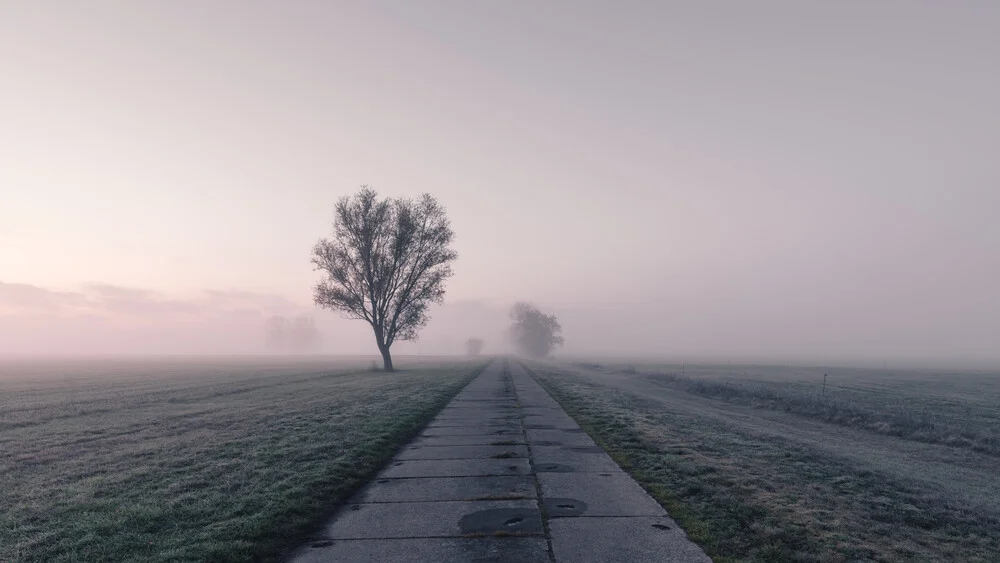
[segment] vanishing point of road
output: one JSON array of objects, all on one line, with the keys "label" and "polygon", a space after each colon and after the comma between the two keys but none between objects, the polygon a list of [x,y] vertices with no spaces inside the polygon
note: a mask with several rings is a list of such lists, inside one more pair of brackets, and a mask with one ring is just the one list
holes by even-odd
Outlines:
[{"label": "vanishing point of road", "polygon": [[579,562],[711,562],[705,554],[646,492],[591,440],[538,383],[515,360],[497,359],[451,401],[414,441],[403,448],[392,462],[369,484],[339,510],[322,534],[301,547],[292,558],[293,563],[349,562]]}]

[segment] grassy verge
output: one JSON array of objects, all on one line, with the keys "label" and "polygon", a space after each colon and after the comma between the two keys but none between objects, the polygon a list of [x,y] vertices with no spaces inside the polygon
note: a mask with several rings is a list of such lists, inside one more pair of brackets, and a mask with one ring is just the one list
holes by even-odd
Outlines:
[{"label": "grassy verge", "polygon": [[922,489],[855,465],[810,444],[764,435],[700,415],[676,390],[664,389],[666,402],[580,377],[574,371],[536,364],[532,374],[599,444],[662,504],[695,541],[717,562],[744,561],[842,562],[863,560],[884,561],[994,561],[1000,547],[1000,523],[993,513],[982,513],[939,497],[933,490]]},{"label": "grassy verge", "polygon": [[310,373],[233,374],[208,382],[171,373],[103,383],[95,379],[38,389],[23,385],[9,387],[0,400],[0,419],[8,421],[0,439],[0,561],[225,561],[276,560],[318,528],[335,506],[365,482],[484,366],[485,362],[420,367],[390,375],[313,369]]}]

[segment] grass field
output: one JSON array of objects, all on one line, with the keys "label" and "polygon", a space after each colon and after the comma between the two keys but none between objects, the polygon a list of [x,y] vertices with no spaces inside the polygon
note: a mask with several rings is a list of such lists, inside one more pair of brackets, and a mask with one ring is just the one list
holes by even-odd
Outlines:
[{"label": "grass field", "polygon": [[[534,375],[611,455],[659,500],[716,561],[997,561],[1000,550],[1000,475],[996,441],[1000,411],[1000,374],[888,370],[814,369],[753,366],[675,366],[530,363]],[[823,372],[828,374],[826,394],[822,390]]]},{"label": "grass field", "polygon": [[275,560],[320,526],[336,505],[380,467],[438,411],[486,362],[399,360],[404,369],[394,374],[368,372],[369,360],[215,359],[184,358],[168,360],[7,361],[0,365],[0,561],[224,561]]}]

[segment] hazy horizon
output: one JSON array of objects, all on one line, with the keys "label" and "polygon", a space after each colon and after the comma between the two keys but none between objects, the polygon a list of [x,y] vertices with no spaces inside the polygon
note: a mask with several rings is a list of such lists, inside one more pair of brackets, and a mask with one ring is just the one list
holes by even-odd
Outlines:
[{"label": "hazy horizon", "polygon": [[0,354],[246,354],[264,352],[264,320],[271,315],[311,315],[323,334],[322,354],[377,354],[369,326],[312,306],[311,246],[330,231],[334,201],[366,183],[388,197],[433,193],[449,211],[459,255],[444,306],[434,308],[419,341],[394,345],[396,354],[456,354],[470,335],[486,339],[486,354],[501,352],[508,306],[523,299],[559,316],[566,342],[559,356],[920,364],[1000,365],[1000,162],[995,155],[1000,126],[1000,3],[870,2],[815,4],[773,0],[754,3],[574,2],[483,4],[440,2],[366,4],[230,2],[9,3],[0,21],[0,270]]}]

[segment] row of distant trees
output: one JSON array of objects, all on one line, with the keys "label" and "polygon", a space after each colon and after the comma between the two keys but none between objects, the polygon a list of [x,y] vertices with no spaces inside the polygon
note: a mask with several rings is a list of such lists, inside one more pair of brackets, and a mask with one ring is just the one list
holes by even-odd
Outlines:
[{"label": "row of distant trees", "polygon": [[[443,302],[446,281],[454,274],[450,264],[459,256],[451,245],[455,236],[444,208],[429,193],[416,198],[381,198],[369,186],[363,186],[357,194],[340,198],[335,206],[332,237],[318,240],[312,251],[312,265],[325,276],[314,288],[314,300],[317,305],[340,312],[344,317],[366,321],[371,328],[386,371],[394,371],[390,348],[398,340],[415,340],[429,319],[427,312],[430,304]],[[508,336],[519,353],[534,357],[545,357],[554,347],[562,344],[561,328],[554,315],[546,315],[531,303],[518,303],[510,311],[511,324]],[[480,338],[471,338],[465,343],[467,354],[479,355],[485,344]]]},{"label": "row of distant trees", "polygon": [[[562,339],[557,333],[561,330],[554,315],[546,315],[529,303],[518,303],[511,310],[510,315],[513,322],[508,331],[511,342],[519,352],[527,356],[538,357],[547,356],[553,347],[562,343]],[[276,352],[309,352],[317,350],[321,341],[321,335],[312,318],[307,316],[289,318],[282,316],[273,316],[267,319],[265,340],[268,350]],[[466,353],[471,356],[479,356],[485,348],[484,339],[473,337],[464,342]]]}]

